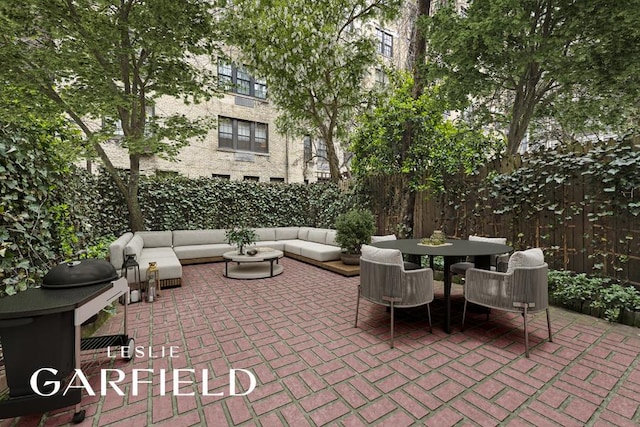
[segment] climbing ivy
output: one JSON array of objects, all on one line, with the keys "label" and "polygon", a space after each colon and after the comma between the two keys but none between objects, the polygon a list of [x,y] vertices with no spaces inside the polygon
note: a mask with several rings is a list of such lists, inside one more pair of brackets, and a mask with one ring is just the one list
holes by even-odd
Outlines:
[{"label": "climbing ivy", "polygon": [[[205,229],[218,229],[244,225],[249,227],[302,226],[332,227],[337,216],[355,205],[366,205],[366,201],[356,190],[344,191],[332,183],[301,184],[269,183],[224,180],[216,178],[199,178],[146,176],[140,181],[140,197],[146,230]],[[104,174],[92,175],[78,171],[78,178],[87,189],[77,196],[82,203],[93,228],[101,230],[101,234],[111,234],[118,235],[128,230],[126,211],[123,200],[113,188],[108,177]]]},{"label": "climbing ivy", "polygon": [[518,236],[535,224],[537,236],[521,234],[524,240],[520,242],[523,247],[536,245],[545,247],[550,255],[559,254],[568,237],[566,232],[577,224],[585,230],[580,250],[585,250],[588,246],[593,269],[607,275],[614,276],[625,269],[625,265],[638,246],[628,225],[640,216],[640,175],[637,171],[640,164],[640,151],[633,141],[627,140],[599,144],[589,147],[579,146],[569,150],[543,150],[524,157],[521,165],[510,172],[490,175],[476,187],[467,189],[469,194],[480,194],[480,199],[474,211],[475,215],[491,215],[508,218],[507,229],[501,231],[510,235],[514,243],[518,242]]},{"label": "climbing ivy", "polygon": [[66,144],[77,135],[66,126],[61,118],[37,119],[30,116],[24,118],[21,123],[0,122],[0,222],[0,296],[15,294],[37,284],[38,280],[53,265],[72,253],[72,246],[79,241],[73,223],[76,218],[69,208],[70,204],[63,177],[69,172]]}]

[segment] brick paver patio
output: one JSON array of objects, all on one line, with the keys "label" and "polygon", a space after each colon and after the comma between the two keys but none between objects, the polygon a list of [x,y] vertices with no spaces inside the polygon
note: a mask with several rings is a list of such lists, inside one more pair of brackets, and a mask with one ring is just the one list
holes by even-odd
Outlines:
[{"label": "brick paver patio", "polygon": [[[425,308],[400,313],[396,323],[396,349],[389,349],[389,317],[385,309],[362,300],[359,328],[353,328],[358,277],[346,278],[285,257],[283,274],[274,278],[248,281],[227,279],[222,276],[224,263],[184,266],[183,287],[165,291],[157,302],[130,305],[129,332],[148,353],[129,362],[108,357],[105,350],[94,355],[95,363],[82,369],[95,374],[89,378],[97,396],[83,395],[82,405],[88,415],[82,426],[141,426],[148,425],[191,426],[255,425],[264,426],[378,425],[401,426],[415,425],[606,426],[636,426],[640,424],[639,330],[556,308],[552,309],[553,343],[547,342],[544,313],[532,320],[531,359],[525,359],[521,317],[494,311],[487,323],[483,313],[472,314],[465,332],[460,331],[462,296],[458,285],[453,310],[454,332],[448,336],[442,331],[441,287],[433,304],[434,334],[428,332]],[[52,413],[1,422],[1,426],[53,426],[70,424],[73,411],[69,408]],[[248,395],[229,396],[229,369],[245,369],[258,380],[255,389]],[[100,397],[100,369],[121,369],[127,375],[120,384],[124,397],[111,389]],[[153,369],[153,386],[142,383],[134,394],[131,370]],[[122,313],[105,324],[102,333],[120,333]],[[239,370],[237,395],[250,388],[250,376]],[[180,372],[179,397],[174,394],[173,370],[188,369]],[[160,373],[164,368],[167,377],[163,383]],[[173,345],[175,358],[167,354]],[[146,372],[138,371],[144,381]]]}]

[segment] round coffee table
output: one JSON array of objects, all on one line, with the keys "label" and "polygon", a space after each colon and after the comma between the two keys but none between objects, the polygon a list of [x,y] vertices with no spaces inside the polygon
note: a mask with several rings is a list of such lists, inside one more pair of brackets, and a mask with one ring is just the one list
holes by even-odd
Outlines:
[{"label": "round coffee table", "polygon": [[256,279],[273,277],[283,272],[283,266],[278,263],[279,258],[283,258],[283,252],[279,250],[268,248],[258,248],[258,252],[254,255],[240,254],[235,250],[224,253],[223,257],[225,261],[225,277],[236,279]]}]

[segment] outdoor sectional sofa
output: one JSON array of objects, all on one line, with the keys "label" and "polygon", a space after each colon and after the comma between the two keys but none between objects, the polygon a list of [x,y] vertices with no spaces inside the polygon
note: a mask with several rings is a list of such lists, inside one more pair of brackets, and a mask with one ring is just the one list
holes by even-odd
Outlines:
[{"label": "outdoor sectional sofa", "polygon": [[[134,255],[140,267],[140,275],[143,280],[146,276],[149,262],[153,261],[157,262],[161,288],[181,286],[182,265],[222,261],[222,254],[236,247],[227,243],[224,229],[201,230],[145,231],[133,233],[125,233],[110,245],[109,250],[111,263],[119,272],[127,255]],[[255,247],[269,247],[283,251],[286,256],[317,265],[330,261],[340,260],[341,249],[335,241],[336,230],[308,227],[271,227],[253,229],[258,237]],[[130,270],[127,275],[130,284],[136,281],[135,276]]]}]

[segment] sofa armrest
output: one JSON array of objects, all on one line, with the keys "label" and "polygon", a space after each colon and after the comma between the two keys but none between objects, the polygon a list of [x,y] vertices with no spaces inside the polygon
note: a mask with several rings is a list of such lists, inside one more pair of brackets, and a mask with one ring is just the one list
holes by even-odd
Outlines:
[{"label": "sofa armrest", "polygon": [[124,261],[125,248],[133,236],[133,233],[127,232],[122,235],[117,239],[109,245],[109,259],[112,265],[118,270],[122,268]]}]

